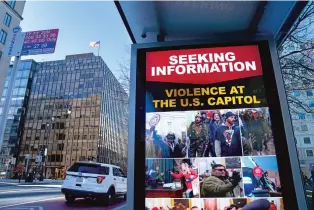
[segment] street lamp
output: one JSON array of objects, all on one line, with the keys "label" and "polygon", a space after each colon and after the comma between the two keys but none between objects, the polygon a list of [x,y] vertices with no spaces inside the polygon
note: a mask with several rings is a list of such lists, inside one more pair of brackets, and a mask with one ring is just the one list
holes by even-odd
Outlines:
[{"label": "street lamp", "polygon": [[42,165],[41,178],[43,182],[43,178],[46,177],[46,164],[48,145],[48,140],[50,136],[51,129],[51,125],[55,120],[54,116],[53,118],[52,116],[50,122],[46,124],[46,128],[45,132],[46,130],[45,139],[46,137],[45,142],[45,146],[44,153],[40,155],[42,155],[42,163],[43,163]]}]

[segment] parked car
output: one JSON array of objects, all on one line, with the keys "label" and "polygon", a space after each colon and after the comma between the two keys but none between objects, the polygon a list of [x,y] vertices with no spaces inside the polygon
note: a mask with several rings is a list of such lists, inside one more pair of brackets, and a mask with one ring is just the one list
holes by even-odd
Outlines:
[{"label": "parked car", "polygon": [[69,202],[73,202],[77,198],[87,198],[104,202],[108,204],[112,204],[117,196],[124,196],[124,199],[126,199],[127,187],[127,178],[123,172],[120,167],[113,165],[94,162],[75,162],[72,166],[68,168],[65,179],[62,186],[61,191],[65,196],[65,199]]}]

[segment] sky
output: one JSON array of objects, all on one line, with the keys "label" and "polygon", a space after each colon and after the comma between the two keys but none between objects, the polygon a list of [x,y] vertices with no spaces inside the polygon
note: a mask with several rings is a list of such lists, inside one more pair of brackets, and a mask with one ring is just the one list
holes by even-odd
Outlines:
[{"label": "sky", "polygon": [[26,1],[23,16],[24,19],[21,24],[23,32],[50,29],[59,29],[58,39],[55,53],[51,54],[30,56],[25,56],[21,59],[33,59],[39,62],[44,61],[60,60],[65,59],[66,55],[86,53],[93,52],[96,56],[98,49],[89,47],[90,41],[101,41],[100,51],[100,55],[114,74],[118,75],[118,61],[127,60],[129,55],[126,49],[131,44],[131,40],[115,6],[113,1],[63,1]]},{"label": "sky", "polygon": [[[278,171],[278,168],[276,156],[265,156],[263,157],[255,157],[253,158],[256,163],[264,170],[267,170]],[[246,167],[254,168],[255,167],[248,157],[244,157],[243,159],[242,157],[242,164]]]}]

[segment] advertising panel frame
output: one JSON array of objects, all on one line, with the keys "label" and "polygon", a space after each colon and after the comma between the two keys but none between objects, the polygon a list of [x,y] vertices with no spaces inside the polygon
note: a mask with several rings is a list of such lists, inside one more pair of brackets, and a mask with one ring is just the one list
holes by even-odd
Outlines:
[{"label": "advertising panel frame", "polygon": [[284,203],[287,210],[306,209],[306,205],[299,163],[290,114],[287,101],[286,93],[282,76],[275,43],[273,36],[257,36],[249,40],[244,38],[231,38],[227,40],[223,40],[215,38],[210,40],[179,41],[132,45],[131,55],[130,92],[129,112],[128,167],[128,186],[127,209],[145,209],[145,187],[139,188],[144,185],[145,175],[145,119],[146,109],[145,105],[146,95],[145,82],[146,84],[145,52],[173,50],[184,49],[197,48],[233,46],[258,45],[260,50],[263,69],[263,75],[264,81],[267,81],[267,86],[265,87],[267,100],[272,113],[277,113],[276,118],[272,117],[272,121],[276,126],[274,130],[274,136],[276,141],[280,141],[281,149],[276,151],[279,168],[279,172],[281,176]]}]

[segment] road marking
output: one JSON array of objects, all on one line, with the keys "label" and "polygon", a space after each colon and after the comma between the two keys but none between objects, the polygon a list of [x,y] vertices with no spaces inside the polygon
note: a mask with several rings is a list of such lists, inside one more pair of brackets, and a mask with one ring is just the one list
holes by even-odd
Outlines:
[{"label": "road marking", "polygon": [[20,185],[22,183],[14,183],[4,182],[0,182],[0,184],[4,184],[13,185]]},{"label": "road marking", "polygon": [[57,197],[55,198],[45,199],[33,201],[21,203],[8,205],[4,206],[0,206],[0,209],[9,207],[13,207],[15,206],[27,204],[40,202],[54,200],[60,199],[65,197]]},{"label": "road marking", "polygon": [[43,210],[43,207],[39,206],[26,206],[22,207],[11,208],[8,210],[19,210],[17,209],[21,210],[23,209],[26,210],[35,210],[33,209]]},{"label": "road marking", "polygon": [[60,188],[63,186],[61,185],[19,185],[19,187],[47,187],[56,188]]},{"label": "road marking", "polygon": [[[43,191],[43,189],[18,189],[20,190],[16,190],[4,191],[0,191],[0,194],[2,194],[14,192],[26,192],[39,191]],[[52,188],[48,190],[50,190],[50,191],[54,192],[56,190]],[[47,191],[47,189],[44,190]]]}]

